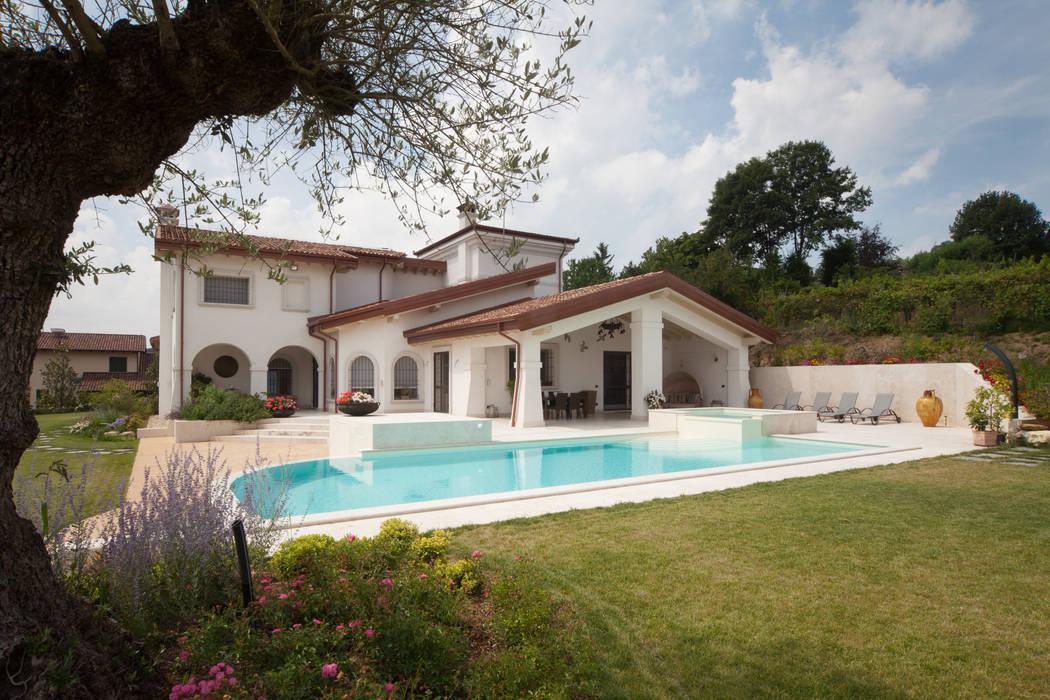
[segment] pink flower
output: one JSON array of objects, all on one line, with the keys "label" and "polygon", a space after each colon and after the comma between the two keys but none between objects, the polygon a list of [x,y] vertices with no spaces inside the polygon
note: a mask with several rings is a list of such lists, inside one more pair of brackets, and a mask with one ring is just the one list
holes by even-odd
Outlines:
[{"label": "pink flower", "polygon": [[478,558],[482,556],[481,552],[477,550],[475,550],[472,554],[472,558]]},{"label": "pink flower", "polygon": [[270,583],[270,579],[266,578],[264,578],[260,580],[261,585],[262,584],[266,584]]},{"label": "pink flower", "polygon": [[393,585],[392,579],[385,578],[381,580],[381,585],[388,591],[392,589]]},{"label": "pink flower", "polygon": [[349,628],[354,628],[361,625],[361,621],[359,620],[354,620],[349,623]]},{"label": "pink flower", "polygon": [[516,556],[515,558],[514,556],[514,561],[520,561],[521,559],[521,557],[520,556]]},{"label": "pink flower", "polygon": [[313,624],[318,625],[322,624],[320,620],[318,619],[314,619],[312,620]]},{"label": "pink flower", "polygon": [[387,682],[384,687],[385,691],[388,693],[392,693],[394,690],[394,686],[391,682]]},{"label": "pink flower", "polygon": [[281,628],[275,628],[272,630],[272,634],[276,634],[281,632]]},{"label": "pink flower", "polygon": [[426,579],[427,578],[427,574],[423,573],[425,574],[421,574],[420,578],[422,579]]},{"label": "pink flower", "polygon": [[190,655],[188,651],[181,651],[180,653],[180,657],[182,661],[187,661]]},{"label": "pink flower", "polygon": [[370,628],[365,630],[365,633],[364,633],[366,637],[371,638],[374,636],[374,630]]},{"label": "pink flower", "polygon": [[338,631],[342,630],[345,627],[341,624],[338,624],[335,629]]},{"label": "pink flower", "polygon": [[297,629],[301,627],[302,626],[301,623],[296,623],[294,624],[293,625],[293,629]]},{"label": "pink flower", "polygon": [[261,596],[258,600],[257,602],[261,604],[265,604],[267,600],[265,596]]},{"label": "pink flower", "polygon": [[322,666],[321,672],[322,678],[335,678],[337,675],[337,663],[330,663]]},{"label": "pink flower", "polygon": [[236,684],[236,678],[232,677],[228,678],[228,683],[230,687],[234,687]]},{"label": "pink flower", "polygon": [[283,600],[288,598],[288,596],[289,595],[281,593],[283,594],[279,594],[278,598]]},{"label": "pink flower", "polygon": [[356,536],[352,534],[348,534],[345,539],[349,542],[352,542],[356,540]]},{"label": "pink flower", "polygon": [[267,585],[263,587],[264,592],[265,591],[269,591],[273,588],[271,587],[273,586]]}]

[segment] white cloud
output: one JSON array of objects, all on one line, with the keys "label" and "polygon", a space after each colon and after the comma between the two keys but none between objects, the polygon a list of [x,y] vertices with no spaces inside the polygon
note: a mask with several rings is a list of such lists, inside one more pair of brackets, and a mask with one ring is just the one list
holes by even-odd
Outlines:
[{"label": "white cloud", "polygon": [[974,14],[963,0],[947,0],[943,2],[892,0],[868,0],[857,5],[858,22],[846,33],[839,50],[857,62],[896,63],[915,59],[928,60],[939,57],[958,46],[971,35],[976,21]]},{"label": "white cloud", "polygon": [[896,181],[896,185],[906,185],[928,180],[934,167],[938,161],[940,156],[940,148],[931,148],[923,154],[908,168],[900,174]]}]

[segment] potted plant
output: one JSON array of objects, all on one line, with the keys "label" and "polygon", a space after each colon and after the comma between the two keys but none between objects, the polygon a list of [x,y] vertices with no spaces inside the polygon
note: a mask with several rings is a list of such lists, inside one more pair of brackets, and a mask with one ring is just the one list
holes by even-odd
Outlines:
[{"label": "potted plant", "polygon": [[291,396],[280,395],[278,396],[268,397],[265,401],[266,407],[274,418],[290,417],[297,411],[297,404],[295,398]]},{"label": "potted plant", "polygon": [[341,395],[336,400],[336,405],[338,410],[342,413],[353,416],[363,416],[374,412],[379,408],[380,404],[368,393],[357,391],[352,392],[348,390]]},{"label": "potted plant", "polygon": [[974,398],[969,401],[966,407],[966,415],[970,425],[974,432],[974,446],[994,446],[998,444],[999,438],[999,430],[1001,422],[1008,417],[1011,406],[1006,397],[1008,389],[1006,380],[999,377],[993,377],[986,383],[975,390]]},{"label": "potted plant", "polygon": [[651,409],[659,409],[664,407],[666,403],[666,396],[660,391],[655,389],[651,391],[644,397],[647,405]]}]

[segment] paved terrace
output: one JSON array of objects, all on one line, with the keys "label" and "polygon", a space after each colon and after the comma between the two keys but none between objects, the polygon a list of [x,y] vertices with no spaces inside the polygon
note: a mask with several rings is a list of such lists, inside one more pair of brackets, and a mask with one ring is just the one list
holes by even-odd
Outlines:
[{"label": "paved terrace", "polygon": [[[819,423],[817,433],[794,436],[882,445],[905,449],[890,453],[810,462],[792,465],[684,478],[652,483],[438,510],[430,510],[396,516],[414,522],[423,530],[485,523],[557,512],[652,500],[733,488],[751,484],[907,461],[974,450],[971,431],[965,428],[943,427],[925,428],[920,423],[857,425],[848,423]],[[514,441],[579,438],[652,432],[646,424],[631,420],[624,415],[572,421],[554,421],[542,428],[512,429],[504,418],[493,421],[493,440]],[[180,449],[198,449],[221,448],[230,470],[238,471],[259,453],[270,465],[327,457],[327,445],[275,441],[257,445],[252,443],[192,443],[181,445]],[[372,537],[387,516],[293,528],[286,531],[286,539],[315,532],[340,537],[350,534]],[[171,438],[148,438],[141,440],[128,490],[128,499],[137,498],[141,492],[143,469],[175,446]]]}]

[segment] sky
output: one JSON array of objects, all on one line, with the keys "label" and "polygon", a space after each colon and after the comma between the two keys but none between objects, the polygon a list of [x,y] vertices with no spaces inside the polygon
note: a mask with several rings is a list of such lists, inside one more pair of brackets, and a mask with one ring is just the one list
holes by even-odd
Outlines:
[{"label": "sky", "polygon": [[[1050,3],[1045,0],[766,0],[598,0],[594,5],[571,10],[594,21],[590,34],[569,56],[581,103],[530,123],[532,139],[550,147],[550,160],[537,203],[515,206],[495,225],[581,239],[570,258],[590,255],[600,241],[608,243],[617,267],[638,257],[659,238],[699,229],[715,182],[739,163],[793,140],[820,140],[830,148],[838,166],[849,166],[872,191],[873,205],[858,218],[867,225],[880,224],[882,232],[907,256],[947,239],[950,224],[961,204],[988,190],[1012,190],[1050,214]],[[134,273],[107,277],[55,299],[44,328],[61,327],[69,331],[156,334],[159,330],[159,264],[152,260],[152,241],[138,230],[142,210],[110,198],[85,202],[68,245],[96,240],[96,263],[129,263]],[[427,234],[402,229],[392,204],[374,192],[352,193],[341,208],[347,223],[338,230],[338,242],[413,251],[458,229],[454,215],[426,220]],[[304,187],[281,181],[267,191],[258,234],[319,241],[319,218]],[[212,177],[223,175],[220,159],[206,152],[192,157]]]}]

